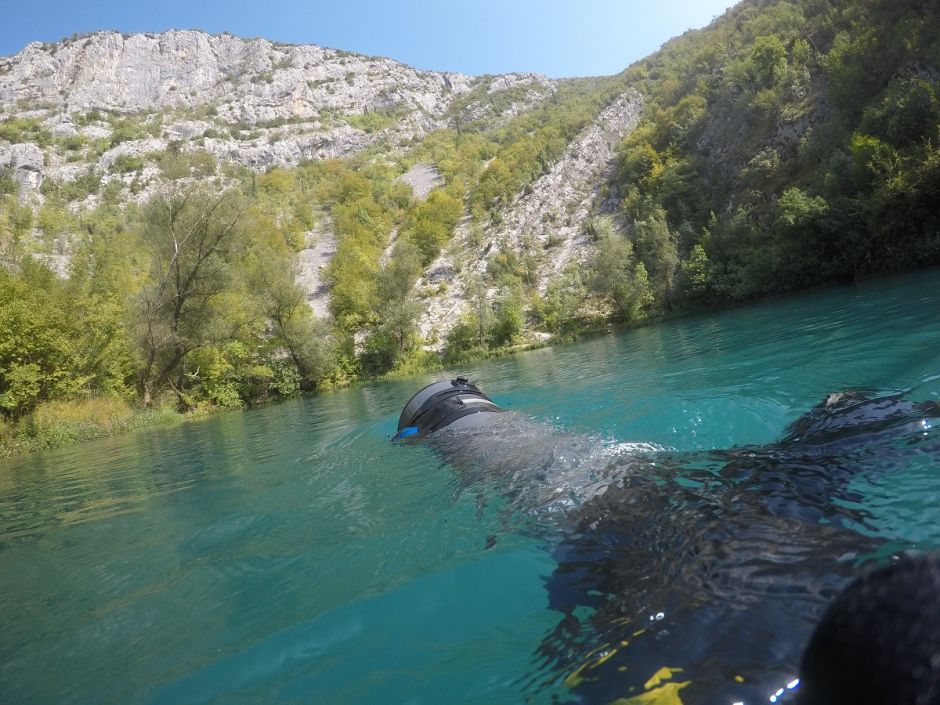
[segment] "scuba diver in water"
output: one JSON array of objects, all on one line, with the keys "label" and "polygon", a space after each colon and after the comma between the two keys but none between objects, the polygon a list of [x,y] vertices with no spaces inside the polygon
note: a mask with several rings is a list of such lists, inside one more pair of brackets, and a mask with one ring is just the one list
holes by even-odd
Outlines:
[{"label": "scuba diver in water", "polygon": [[[429,445],[455,469],[464,484],[490,488],[503,497],[510,515],[523,518],[550,546],[558,567],[545,579],[550,608],[560,613],[560,622],[538,649],[544,665],[584,703],[800,703],[940,702],[936,688],[940,662],[936,628],[925,638],[913,636],[893,647],[881,646],[881,619],[894,620],[887,635],[938,626],[937,560],[899,563],[867,575],[833,602],[866,562],[892,553],[885,541],[862,533],[873,527],[849,485],[852,479],[891,464],[891,454],[911,452],[910,444],[889,443],[924,428],[940,414],[935,402],[914,403],[897,396],[872,397],[855,391],[831,395],[790,426],[782,439],[772,444],[688,455],[641,443],[605,449],[589,438],[561,434],[552,426],[501,409],[465,378],[425,386],[404,406],[395,439]],[[914,584],[925,569],[933,578],[931,594]],[[892,611],[889,606],[915,598],[922,603]],[[872,462],[871,447],[880,448],[879,465]],[[868,687],[870,677],[881,685]]]}]

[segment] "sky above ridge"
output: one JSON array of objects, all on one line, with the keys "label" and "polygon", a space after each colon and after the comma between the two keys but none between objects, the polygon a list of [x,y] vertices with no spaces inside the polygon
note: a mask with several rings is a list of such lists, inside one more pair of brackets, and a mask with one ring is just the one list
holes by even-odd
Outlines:
[{"label": "sky above ridge", "polygon": [[30,41],[54,42],[74,34],[112,28],[124,32],[157,32],[169,29],[199,29],[214,33],[225,31],[244,37],[262,37],[287,43],[314,44],[372,55],[386,56],[422,69],[457,71],[473,75],[533,70],[554,77],[614,74],[657,49],[663,42],[689,29],[704,26],[734,4],[734,0],[491,0],[428,2],[413,0],[163,0],[156,2],[116,0],[36,0],[32,2],[0,0],[5,7],[0,8],[0,56],[17,53]]}]

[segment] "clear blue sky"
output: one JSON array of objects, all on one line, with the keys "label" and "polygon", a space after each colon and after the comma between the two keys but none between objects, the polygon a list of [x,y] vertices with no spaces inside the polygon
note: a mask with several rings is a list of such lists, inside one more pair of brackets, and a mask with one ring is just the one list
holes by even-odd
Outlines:
[{"label": "clear blue sky", "polygon": [[0,0],[0,56],[16,53],[30,41],[56,41],[71,34],[106,29],[155,32],[173,28],[194,28],[216,33],[223,31],[246,37],[263,37],[288,43],[308,43],[393,58],[419,68],[458,71],[471,74],[535,71],[554,77],[613,74],[658,48],[662,43],[688,29],[704,26],[736,0],[474,0],[431,2],[412,0],[139,0]]}]

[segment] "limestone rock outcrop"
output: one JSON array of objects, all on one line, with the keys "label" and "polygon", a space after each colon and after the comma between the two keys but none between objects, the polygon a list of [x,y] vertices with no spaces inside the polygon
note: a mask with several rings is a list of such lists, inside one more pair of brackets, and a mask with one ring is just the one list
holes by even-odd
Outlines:
[{"label": "limestone rock outcrop", "polygon": [[[93,33],[53,44],[31,43],[14,56],[0,57],[0,121],[9,125],[0,135],[0,169],[13,174],[23,201],[41,205],[43,180],[61,184],[82,179],[118,190],[126,202],[142,203],[167,183],[164,175],[164,154],[195,152],[221,185],[227,162],[261,172],[275,166],[292,167],[305,160],[350,157],[374,147],[389,155],[401,155],[435,129],[490,131],[554,98],[561,82],[531,72],[475,77],[452,72],[422,71],[388,58],[366,56],[310,45],[302,46],[176,29],[158,34]],[[419,329],[436,348],[467,306],[468,285],[485,271],[490,260],[502,251],[539,253],[538,287],[543,293],[549,281],[573,261],[583,261],[592,248],[584,233],[583,223],[601,204],[601,189],[609,176],[616,143],[637,123],[643,103],[640,94],[630,90],[611,103],[532,184],[501,208],[499,224],[473,228],[465,217],[450,245],[425,273],[416,288],[428,305]],[[327,212],[322,212],[297,259],[297,278],[317,316],[329,316],[328,265],[338,245]],[[420,201],[445,182],[436,165],[420,162],[399,177]],[[102,198],[92,190],[67,204],[71,211],[93,207]],[[67,237],[54,264],[67,271]],[[394,228],[381,261],[389,260],[398,231]]]},{"label": "limestone rock outcrop", "polygon": [[428,348],[439,349],[448,332],[468,307],[468,285],[473,280],[481,280],[490,259],[505,249],[520,253],[532,248],[545,253],[538,265],[538,288],[543,294],[552,278],[559,275],[570,262],[584,260],[591,251],[590,237],[584,232],[584,224],[593,210],[598,207],[601,189],[611,175],[615,146],[639,121],[643,106],[642,95],[631,89],[602,111],[598,118],[569,145],[561,159],[529,188],[504,208],[500,224],[485,228],[480,247],[470,245],[472,234],[467,223],[459,227],[452,246],[438,257],[418,284],[418,289],[433,288],[441,282],[449,282],[446,291],[430,298],[419,327],[424,339],[433,341]]},{"label": "limestone rock outcrop", "polygon": [[12,144],[6,148],[0,147],[0,169],[7,168],[11,170],[15,179],[24,195],[31,195],[37,193],[43,181],[44,157],[42,150],[34,144],[30,143]]}]

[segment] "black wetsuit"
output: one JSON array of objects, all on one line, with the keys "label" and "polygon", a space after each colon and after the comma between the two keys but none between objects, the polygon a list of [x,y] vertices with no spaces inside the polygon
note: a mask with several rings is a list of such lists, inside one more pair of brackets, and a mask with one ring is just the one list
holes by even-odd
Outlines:
[{"label": "black wetsuit", "polygon": [[[890,456],[913,451],[902,440],[916,437],[940,412],[935,402],[914,403],[897,396],[871,398],[852,392],[831,396],[788,428],[780,442],[764,446],[694,454],[623,454],[578,465],[591,442],[557,435],[496,414],[492,422],[466,430],[433,434],[427,439],[469,482],[492,482],[514,511],[538,514],[540,532],[546,512],[550,517],[552,551],[559,565],[546,580],[550,608],[560,612],[561,620],[539,649],[544,664],[537,679],[566,682],[580,703],[612,703],[644,695],[643,702],[685,703],[788,702],[804,646],[828,603],[857,574],[861,563],[894,550],[867,530],[868,516],[855,507],[849,482],[860,473],[879,472],[892,464]],[[940,454],[935,436],[915,451]],[[559,484],[567,486],[559,498],[551,496]]]},{"label": "black wetsuit", "polygon": [[[867,513],[852,507],[858,499],[848,487],[854,477],[892,464],[888,456],[910,452],[909,445],[897,441],[917,437],[940,413],[936,403],[913,403],[898,397],[867,398],[857,393],[828,399],[792,425],[781,442],[761,447],[659,459],[657,474],[632,474],[571,513],[564,537],[555,550],[558,567],[546,581],[552,607],[564,615],[557,628],[543,643],[541,651],[557,671],[563,672],[582,703],[611,703],[647,692],[681,696],[681,703],[792,702],[796,696],[785,687],[794,684],[804,647],[829,602],[856,575],[862,562],[892,550],[882,540],[866,536]],[[916,450],[940,455],[940,443],[927,439],[932,444]]]}]

